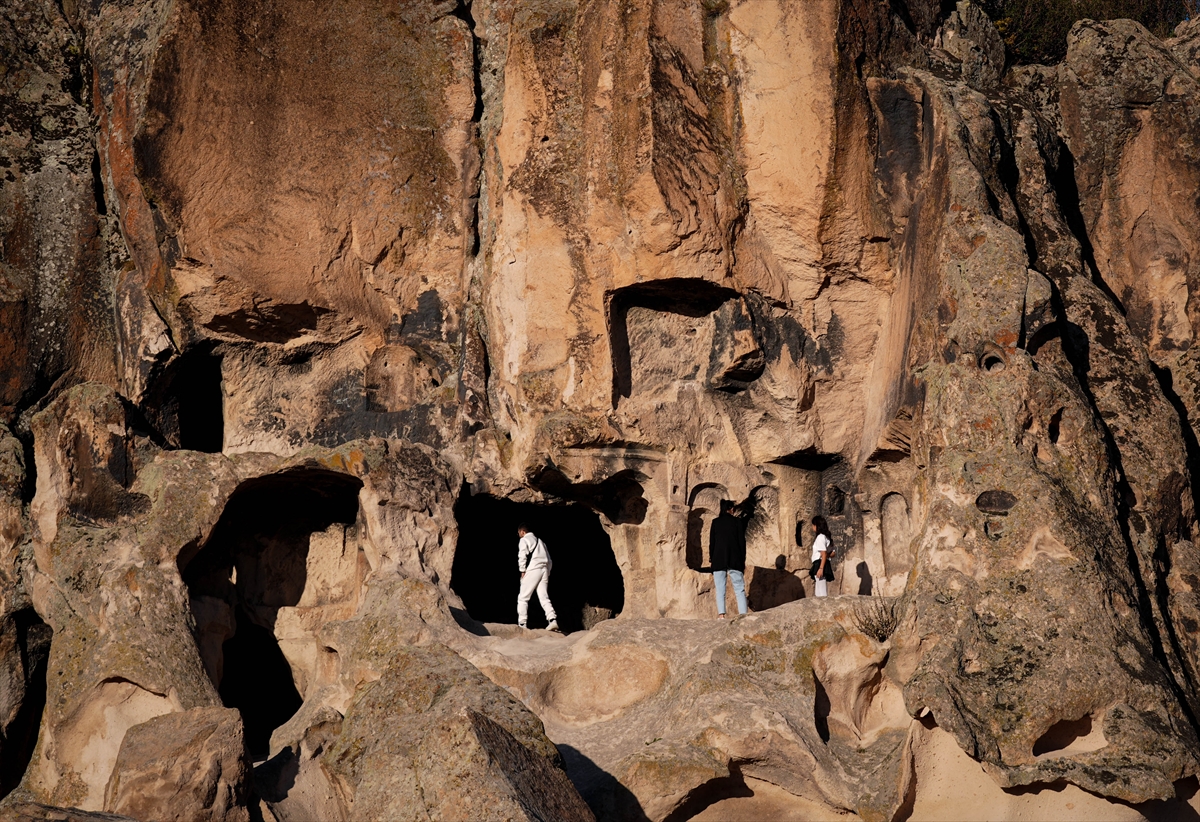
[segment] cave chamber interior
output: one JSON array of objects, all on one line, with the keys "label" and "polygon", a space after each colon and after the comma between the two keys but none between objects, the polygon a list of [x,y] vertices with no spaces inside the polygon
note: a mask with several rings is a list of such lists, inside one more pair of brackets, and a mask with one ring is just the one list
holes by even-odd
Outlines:
[{"label": "cave chamber interior", "polygon": [[[451,579],[451,589],[461,597],[470,617],[479,622],[515,624],[520,579],[517,565],[518,525],[524,522],[547,546],[553,563],[548,590],[563,632],[575,631],[585,628],[585,605],[618,615],[624,606],[624,582],[607,534],[595,512],[582,504],[520,503],[484,494],[472,495],[465,486],[455,509],[459,532]],[[544,628],[547,623],[536,594],[530,599],[529,628]]]}]

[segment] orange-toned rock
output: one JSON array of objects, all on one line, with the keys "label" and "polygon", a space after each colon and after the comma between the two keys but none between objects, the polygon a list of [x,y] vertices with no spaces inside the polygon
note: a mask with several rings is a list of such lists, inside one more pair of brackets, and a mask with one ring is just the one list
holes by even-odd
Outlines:
[{"label": "orange-toned rock", "polygon": [[[978,3],[846,0],[418,0],[311,3],[219,0],[15,1],[0,26],[0,450],[0,781],[9,815],[97,813],[107,807],[136,816],[644,818],[954,814],[956,780],[1015,816],[1079,809],[1119,817],[1144,801],[1179,802],[1200,769],[1200,555],[1196,335],[1198,26],[1185,24],[1167,41],[1128,21],[1077,23],[1061,66],[1008,66],[1001,34]],[[745,512],[749,617],[716,622],[708,536],[723,499]],[[515,531],[523,520],[548,542],[560,634],[515,627]],[[808,574],[816,514],[826,518],[834,546],[831,598],[818,600]]]}]

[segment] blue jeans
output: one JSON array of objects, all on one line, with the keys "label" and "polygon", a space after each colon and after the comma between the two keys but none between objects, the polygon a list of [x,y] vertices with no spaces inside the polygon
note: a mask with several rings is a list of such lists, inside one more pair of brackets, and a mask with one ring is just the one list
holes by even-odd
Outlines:
[{"label": "blue jeans", "polygon": [[717,570],[713,572],[716,591],[718,613],[724,616],[726,605],[726,574],[731,579],[733,586],[740,614],[745,615],[748,611],[743,572],[735,570]]}]

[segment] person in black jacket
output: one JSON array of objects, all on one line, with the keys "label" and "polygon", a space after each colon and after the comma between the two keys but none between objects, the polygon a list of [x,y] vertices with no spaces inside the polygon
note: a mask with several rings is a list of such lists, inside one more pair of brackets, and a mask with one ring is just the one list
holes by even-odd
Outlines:
[{"label": "person in black jacket", "polygon": [[735,515],[735,507],[732,501],[723,499],[720,503],[720,514],[712,523],[710,533],[710,557],[716,592],[718,616],[725,619],[726,599],[726,577],[732,580],[740,614],[746,614],[748,610],[744,582],[744,572],[746,556],[745,523],[743,518]]}]

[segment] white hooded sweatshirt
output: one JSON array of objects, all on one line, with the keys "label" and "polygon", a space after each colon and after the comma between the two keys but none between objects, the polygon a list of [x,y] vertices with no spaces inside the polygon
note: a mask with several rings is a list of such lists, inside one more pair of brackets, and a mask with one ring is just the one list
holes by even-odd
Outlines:
[{"label": "white hooded sweatshirt", "polygon": [[519,541],[518,554],[518,566],[521,573],[531,570],[543,568],[552,568],[552,563],[548,551],[544,542],[531,532],[527,532]]}]

